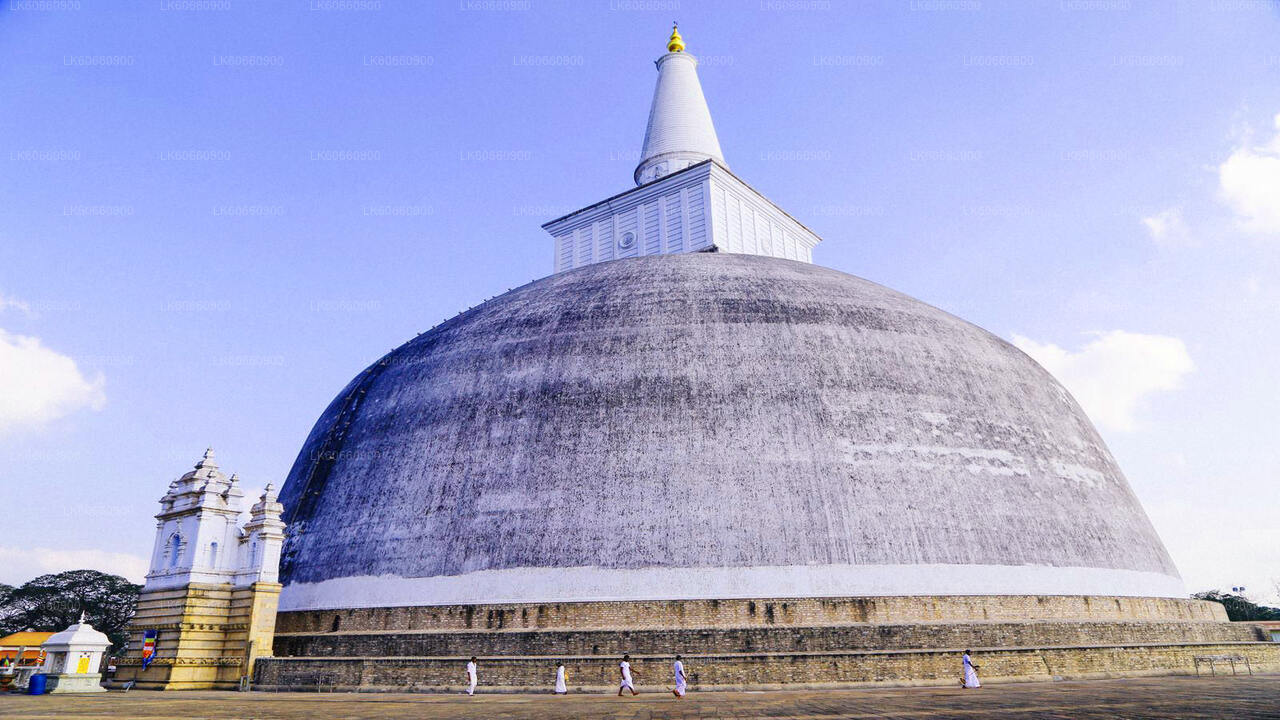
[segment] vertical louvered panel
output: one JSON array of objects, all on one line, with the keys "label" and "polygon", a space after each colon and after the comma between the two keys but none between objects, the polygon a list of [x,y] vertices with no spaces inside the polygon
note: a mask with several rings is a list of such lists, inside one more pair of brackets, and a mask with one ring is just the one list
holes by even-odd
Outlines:
[{"label": "vertical louvered panel", "polygon": [[761,254],[761,249],[756,231],[756,210],[748,204],[744,202],[743,223],[744,247],[746,251],[755,254]]},{"label": "vertical louvered panel", "polygon": [[585,226],[575,232],[578,258],[577,266],[582,266],[592,263],[592,238],[590,226]]},{"label": "vertical louvered panel", "polygon": [[733,248],[733,252],[746,252],[746,248],[742,243],[742,198],[735,196],[730,197],[728,204],[728,233],[730,233],[730,244]]},{"label": "vertical louvered panel", "polygon": [[660,202],[654,201],[643,206],[644,210],[644,254],[656,254],[661,252],[662,240],[659,213]]},{"label": "vertical louvered panel", "polygon": [[690,247],[697,249],[705,248],[709,244],[706,231],[706,223],[704,210],[703,189],[700,184],[687,189],[686,193],[687,205],[687,214],[689,221],[688,232]]},{"label": "vertical louvered panel", "polygon": [[611,217],[595,224],[596,239],[596,247],[595,260],[598,262],[614,259],[616,245],[614,242],[614,218]]},{"label": "vertical louvered panel", "polygon": [[684,248],[684,238],[683,215],[680,195],[678,191],[676,193],[662,197],[665,203],[666,219],[666,253],[680,253]]},{"label": "vertical louvered panel", "polygon": [[572,234],[567,234],[556,238],[557,251],[556,264],[556,272],[562,272],[573,267],[574,238]]},{"label": "vertical louvered panel", "polygon": [[726,228],[727,219],[726,214],[726,193],[724,188],[713,183],[712,188],[712,241],[716,243],[723,249],[727,251],[728,247]]}]

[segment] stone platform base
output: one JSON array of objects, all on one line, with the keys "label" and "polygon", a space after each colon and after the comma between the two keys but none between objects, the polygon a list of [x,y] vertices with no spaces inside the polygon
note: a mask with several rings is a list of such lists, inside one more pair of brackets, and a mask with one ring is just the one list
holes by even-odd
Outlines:
[{"label": "stone platform base", "polygon": [[82,673],[78,674],[50,674],[46,676],[46,693],[50,694],[71,693],[87,693],[106,692],[106,688],[102,686],[102,675],[97,673]]},{"label": "stone platform base", "polygon": [[[281,587],[278,583],[257,582],[247,586],[192,583],[181,587],[145,590],[139,598],[135,614],[129,625],[129,649],[126,655],[117,659],[117,672],[109,687],[120,688],[132,681],[138,690],[178,690],[237,689],[257,656],[269,653],[276,606]],[[156,658],[147,668],[143,669],[140,654],[146,630],[157,630]]]},{"label": "stone platform base", "polygon": [[763,626],[825,626],[858,623],[910,623],[1071,620],[1119,621],[1227,621],[1225,610],[1220,603],[1176,598],[1079,596],[891,596],[831,598],[793,598],[423,606],[294,611],[281,611],[276,618],[276,634],[301,632],[493,630],[516,629],[604,629],[729,628]]},{"label": "stone platform base", "polygon": [[[694,690],[718,690],[959,684],[962,648],[897,651],[683,655]],[[1133,645],[1087,647],[972,649],[984,683],[1087,679],[1196,673],[1193,660],[1196,655],[1233,654],[1248,657],[1255,673],[1280,673],[1280,644],[1237,643],[1193,645]],[[398,692],[462,692],[466,656],[452,657],[307,658],[260,658],[253,687],[260,690]],[[557,659],[546,657],[479,657],[480,681],[486,692],[547,692],[552,687]],[[574,690],[590,691],[616,689],[616,658],[563,657]],[[670,688],[672,656],[632,656],[636,682],[641,689]]]},{"label": "stone platform base", "polygon": [[1227,622],[1221,604],[1183,599],[1062,596],[939,597],[727,600],[385,608],[280,613],[272,658],[259,659],[254,676],[255,689],[383,691],[458,691],[468,656],[479,656],[481,684],[490,690],[545,691],[551,686],[557,661],[565,661],[572,685],[588,690],[616,687],[618,656],[630,652],[639,683],[652,687],[668,685],[673,654],[683,654],[693,686],[706,689],[830,686],[950,684],[959,680],[961,651],[971,648],[985,682],[1022,681],[1194,673],[1197,655],[1236,655],[1247,657],[1255,672],[1280,672],[1280,643],[1270,643],[1258,625]]}]

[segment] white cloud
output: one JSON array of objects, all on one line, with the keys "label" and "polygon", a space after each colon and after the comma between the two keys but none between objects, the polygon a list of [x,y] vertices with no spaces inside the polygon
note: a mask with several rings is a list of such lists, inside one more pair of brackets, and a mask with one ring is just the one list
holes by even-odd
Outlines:
[{"label": "white cloud", "polygon": [[1095,423],[1108,429],[1130,431],[1137,427],[1135,414],[1142,400],[1153,393],[1178,389],[1183,377],[1195,368],[1183,340],[1173,337],[1133,333],[1117,330],[1099,334],[1079,351],[1071,352],[1053,344],[1043,344],[1019,335],[1012,336],[1014,344],[1041,364],[1068,389]]},{"label": "white cloud", "polygon": [[1262,292],[1262,282],[1259,277],[1255,275],[1251,275],[1244,279],[1244,290],[1249,297],[1256,297]]},{"label": "white cloud", "polygon": [[39,338],[13,334],[0,328],[0,433],[20,428],[35,427],[84,408],[101,409],[105,403],[104,379],[100,373],[92,379],[84,377],[73,359],[41,345]]},{"label": "white cloud", "polygon": [[16,309],[29,317],[33,314],[30,307],[27,303],[15,298],[0,294],[0,312],[10,309]]},{"label": "white cloud", "polygon": [[90,569],[120,575],[136,583],[142,583],[148,568],[148,559],[133,554],[108,552],[96,549],[62,550],[41,547],[33,548],[20,548],[0,545],[0,582],[17,585],[43,574],[73,570]]},{"label": "white cloud", "polygon": [[1220,195],[1224,202],[1233,209],[1242,228],[1251,232],[1280,235],[1280,113],[1275,117],[1276,135],[1261,145],[1251,146],[1247,141],[1235,149],[1229,157],[1218,167]]},{"label": "white cloud", "polygon": [[1183,218],[1182,211],[1180,207],[1172,207],[1140,220],[1146,226],[1153,240],[1162,244],[1184,244],[1190,240],[1189,230]]}]

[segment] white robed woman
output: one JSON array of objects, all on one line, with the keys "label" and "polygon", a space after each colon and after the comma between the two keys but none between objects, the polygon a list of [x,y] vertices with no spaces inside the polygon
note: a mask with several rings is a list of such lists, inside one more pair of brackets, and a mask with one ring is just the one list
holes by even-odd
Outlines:
[{"label": "white robed woman", "polygon": [[558,665],[556,672],[555,685],[555,694],[567,694],[567,672],[564,663],[560,662]]},{"label": "white robed woman", "polygon": [[675,688],[672,693],[678,698],[684,697],[687,687],[687,678],[681,656],[677,653],[673,667],[675,678]]},{"label": "white robed woman", "polygon": [[635,691],[629,654],[624,654],[623,658],[619,666],[620,678],[620,684],[618,696],[622,696],[624,690],[629,690],[633,696],[639,694]]},{"label": "white robed woman", "polygon": [[962,658],[963,670],[963,675],[962,686],[965,688],[980,688],[981,686],[977,673],[978,666],[974,665],[971,658],[969,650],[965,650]]}]

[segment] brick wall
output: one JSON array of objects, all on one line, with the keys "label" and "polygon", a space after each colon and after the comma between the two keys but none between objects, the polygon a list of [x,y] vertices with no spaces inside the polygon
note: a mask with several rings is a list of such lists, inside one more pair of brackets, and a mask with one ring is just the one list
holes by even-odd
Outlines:
[{"label": "brick wall", "polygon": [[[959,681],[961,666],[959,650],[909,650],[820,653],[766,653],[686,655],[685,660],[694,689],[749,687],[795,687],[872,684],[947,684]],[[1280,643],[1214,643],[1097,646],[1093,647],[972,649],[984,681],[1049,680],[1167,674],[1194,674],[1194,655],[1236,654],[1248,657],[1255,672],[1280,672]],[[259,660],[254,684],[257,689],[401,691],[456,691],[462,689],[466,658],[405,658],[264,658]],[[482,657],[478,663],[481,690],[551,690],[557,657]],[[617,686],[617,657],[605,658],[565,658],[572,688],[597,690]],[[671,686],[671,656],[633,657],[636,680],[641,690],[662,690]]]},{"label": "brick wall", "polygon": [[1174,598],[1068,596],[915,596],[895,597],[648,601],[428,606],[281,612],[276,629],[282,633],[333,631],[336,618],[338,630],[440,631],[444,630],[716,628],[766,626],[825,626],[855,623],[903,623],[1066,620],[1128,621],[1133,620],[1226,622],[1225,611],[1220,603]]},{"label": "brick wall", "polygon": [[359,657],[505,655],[512,656],[595,655],[695,653],[896,650],[919,648],[1034,647],[1147,643],[1242,642],[1265,640],[1254,625],[1238,623],[1170,622],[1055,622],[980,623],[868,624],[821,627],[792,627],[642,630],[580,630],[452,631],[395,633],[360,631],[329,633],[277,634],[274,647],[275,656]]},{"label": "brick wall", "polygon": [[936,684],[959,679],[959,651],[974,648],[986,679],[999,681],[1193,672],[1195,654],[1247,654],[1258,670],[1280,671],[1280,644],[1265,643],[1257,625],[1227,622],[1220,604],[1187,599],[1065,596],[963,596],[568,603],[378,608],[280,613],[274,658],[260,660],[254,684],[264,688],[432,691],[461,688],[466,657],[481,656],[481,686],[507,690],[549,689],[558,659],[566,660],[572,685],[599,689],[616,685],[616,664],[623,651],[634,655],[637,678],[650,688],[668,682],[673,653],[685,655],[694,685],[723,688],[875,683]]}]

